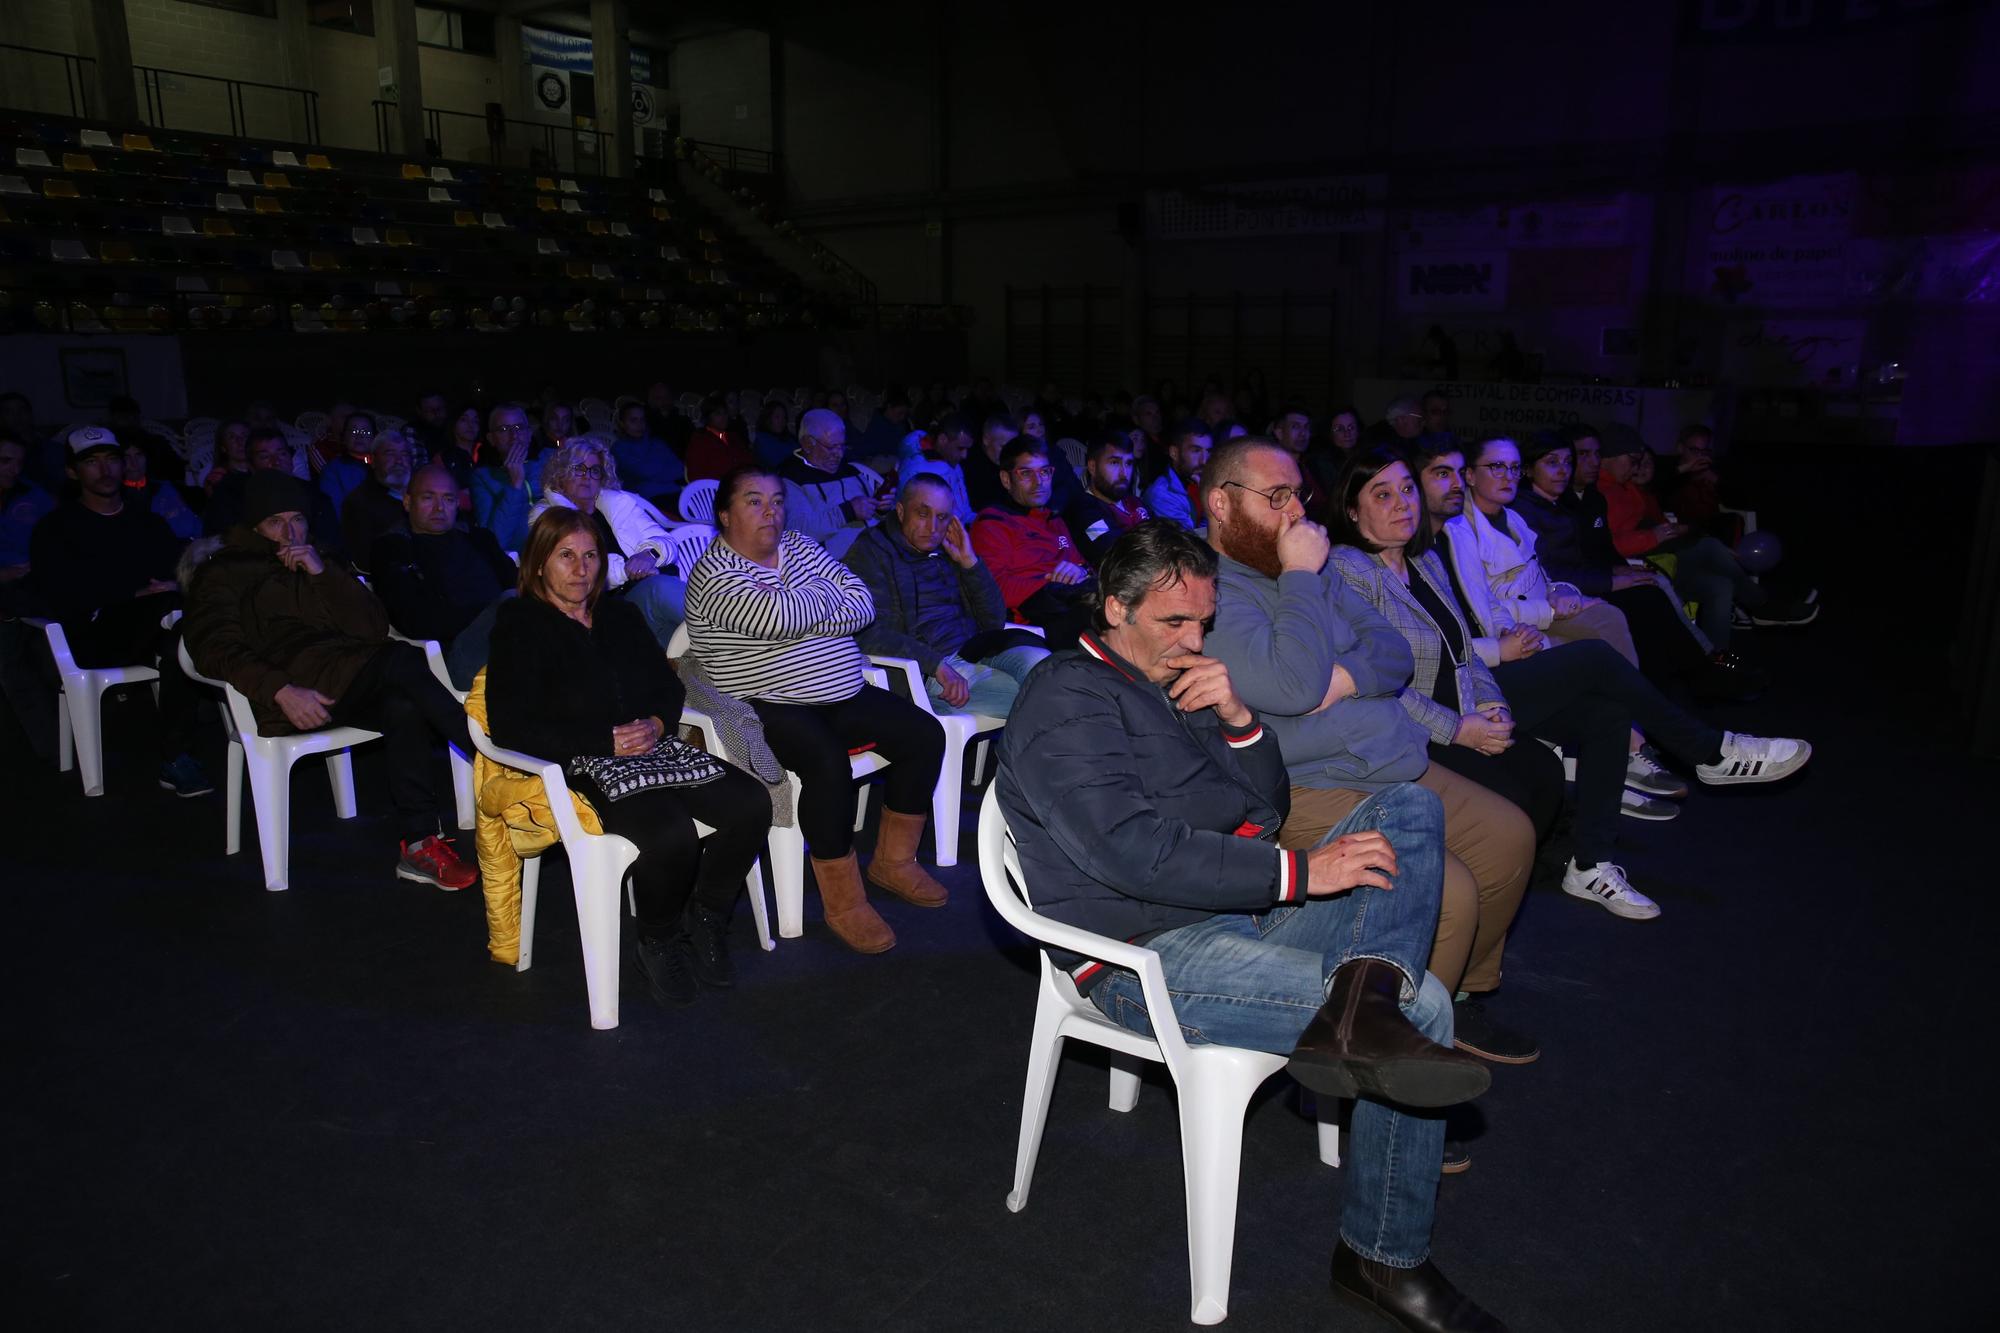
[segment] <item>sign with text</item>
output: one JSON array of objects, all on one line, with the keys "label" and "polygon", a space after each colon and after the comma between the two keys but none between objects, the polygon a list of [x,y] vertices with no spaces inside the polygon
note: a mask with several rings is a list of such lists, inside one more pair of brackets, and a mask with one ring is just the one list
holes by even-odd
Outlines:
[{"label": "sign with text", "polygon": [[1857,179],[1851,172],[1831,175],[1793,178],[1762,185],[1713,187],[1698,194],[1690,250],[1690,287],[1723,304],[1775,308],[1808,308],[1841,304],[1846,298],[1846,261],[1857,197]]},{"label": "sign with text", "polygon": [[1400,250],[1431,250],[1615,247],[1631,243],[1636,213],[1629,196],[1622,194],[1606,198],[1535,203],[1497,204],[1464,209],[1414,209],[1396,218],[1395,242]]},{"label": "sign with text", "polygon": [[1403,310],[1417,312],[1482,310],[1499,311],[1506,306],[1508,256],[1504,250],[1453,254],[1443,253],[1406,253],[1398,259],[1397,303]]},{"label": "sign with text", "polygon": [[1852,382],[1853,370],[1860,360],[1865,323],[1860,320],[1806,320],[1773,318],[1732,323],[1724,340],[1723,374],[1738,384],[1748,386],[1838,385]]},{"label": "sign with text", "polygon": [[1381,228],[1387,178],[1376,175],[1297,180],[1240,182],[1197,190],[1152,190],[1147,192],[1148,233],[1158,240],[1200,240],[1289,235],[1325,235]]}]

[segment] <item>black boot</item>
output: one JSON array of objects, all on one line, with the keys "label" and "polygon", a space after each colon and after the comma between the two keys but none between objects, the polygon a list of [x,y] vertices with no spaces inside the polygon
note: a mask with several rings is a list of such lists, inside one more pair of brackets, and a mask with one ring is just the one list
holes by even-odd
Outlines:
[{"label": "black boot", "polygon": [[1402,1013],[1399,1000],[1404,976],[1394,965],[1378,959],[1359,959],[1343,965],[1335,972],[1326,1002],[1306,1028],[1290,1058],[1289,1071],[1297,1081],[1315,1093],[1343,1097],[1368,1096],[1412,1107],[1429,1108],[1450,1106],[1480,1095],[1490,1084],[1490,1073],[1477,1059],[1431,1041]]},{"label": "black boot", "polygon": [[1505,1325],[1458,1291],[1429,1260],[1414,1268],[1399,1268],[1365,1259],[1347,1246],[1344,1240],[1337,1245],[1331,1260],[1331,1286],[1335,1294],[1352,1304],[1371,1311],[1414,1333],[1505,1333]]},{"label": "black boot", "polygon": [[698,997],[699,989],[693,968],[693,953],[685,934],[641,934],[636,941],[636,954],[654,997],[660,1004],[681,1007],[691,1005]]},{"label": "black boot", "polygon": [[728,988],[734,985],[734,972],[728,949],[727,934],[730,917],[726,911],[716,911],[691,900],[686,912],[684,926],[691,952],[694,975],[701,985],[712,988]]}]

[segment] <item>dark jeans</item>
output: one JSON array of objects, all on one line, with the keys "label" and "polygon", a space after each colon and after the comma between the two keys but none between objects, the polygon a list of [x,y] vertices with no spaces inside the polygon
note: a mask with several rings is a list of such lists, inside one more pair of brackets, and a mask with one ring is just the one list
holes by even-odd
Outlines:
[{"label": "dark jeans", "polygon": [[1023,629],[1004,627],[996,630],[979,632],[966,640],[956,649],[956,655],[969,662],[980,662],[1017,647],[1032,647],[1047,650],[1050,646],[1049,639]]},{"label": "dark jeans", "polygon": [[[728,913],[763,847],[771,825],[770,797],[762,783],[746,772],[725,764],[725,776],[704,785],[637,792],[611,801],[594,781],[581,775],[570,778],[571,788],[590,802],[607,832],[629,838],[640,850],[631,871],[636,913],[642,932],[658,936],[675,933],[691,896],[709,910]],[[715,830],[705,840],[696,837],[696,819]]]},{"label": "dark jeans", "polygon": [[1656,551],[1677,557],[1672,583],[1685,599],[1698,602],[1697,623],[1719,649],[1727,648],[1730,642],[1732,613],[1735,604],[1754,609],[1768,602],[1768,592],[1748,575],[1730,549],[1709,535],[1693,535],[1660,544]]},{"label": "dark jeans", "polygon": [[1701,644],[1666,598],[1673,595],[1656,585],[1625,588],[1610,593],[1607,600],[1626,617],[1644,674],[1657,685],[1699,672],[1709,659]]},{"label": "dark jeans", "polygon": [[901,814],[927,814],[943,760],[945,736],[935,717],[914,704],[869,684],[854,696],[835,703],[802,705],[750,700],[765,729],[766,740],[778,762],[801,777],[798,820],[813,857],[826,860],[839,859],[851,851],[854,799],[849,752],[870,747],[890,762],[884,773],[884,807]]},{"label": "dark jeans", "polygon": [[462,706],[430,672],[423,652],[413,645],[396,641],[385,644],[372,656],[344,694],[329,710],[333,724],[366,728],[382,733],[390,765],[389,786],[401,840],[414,843],[439,831],[441,806],[436,778],[436,749],[439,741],[453,743],[469,756],[473,751]]},{"label": "dark jeans", "polygon": [[1565,781],[1562,761],[1547,746],[1535,741],[1518,742],[1498,756],[1484,755],[1464,746],[1431,743],[1427,749],[1433,762],[1494,792],[1521,809],[1533,824],[1537,845],[1546,840],[1552,832],[1563,803]]},{"label": "dark jeans", "polygon": [[1574,835],[1577,864],[1587,866],[1612,858],[1617,822],[1629,752],[1629,734],[1634,725],[1685,762],[1711,762],[1718,758],[1723,734],[1674,705],[1608,644],[1598,639],[1566,643],[1492,669],[1517,723],[1515,748],[1542,740],[1552,741],[1578,760]]},{"label": "dark jeans", "polygon": [[183,673],[178,660],[179,630],[162,629],[160,621],[180,604],[179,594],[155,594],[104,607],[89,622],[64,622],[63,629],[77,666],[91,668],[157,664],[159,680],[160,755],[165,762],[190,751],[196,705],[199,698],[192,681]]}]

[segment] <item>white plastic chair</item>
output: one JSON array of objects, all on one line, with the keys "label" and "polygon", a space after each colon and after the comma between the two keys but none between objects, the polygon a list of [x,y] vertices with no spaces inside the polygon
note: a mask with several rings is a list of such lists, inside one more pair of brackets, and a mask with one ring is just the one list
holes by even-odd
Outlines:
[{"label": "white plastic chair", "polygon": [[[806,848],[802,829],[796,821],[803,783],[797,774],[787,768],[785,773],[795,822],[790,826],[773,824],[766,844],[780,937],[793,939],[802,936]],[[857,782],[888,767],[889,761],[872,750],[849,755],[852,778]],[[686,623],[676,627],[666,651],[670,660],[677,660],[688,652],[691,641]],[[866,821],[868,788],[862,787],[857,794],[855,832],[861,831]],[[887,689],[887,676],[880,668],[870,667],[863,672],[868,683]],[[711,727],[703,727],[704,735],[710,738],[711,752],[723,757]],[[684,720],[698,715],[684,710]]]},{"label": "white plastic chair", "polygon": [[719,482],[714,479],[703,479],[688,484],[681,492],[678,501],[678,508],[683,519],[688,522],[713,526],[714,520],[714,504]]},{"label": "white plastic chair", "polygon": [[687,579],[695,563],[714,540],[716,530],[704,524],[684,524],[669,530],[670,557],[683,581]]},{"label": "white plastic chair", "polygon": [[277,893],[288,889],[290,769],[301,759],[314,754],[325,754],[336,814],[342,820],[355,818],[358,810],[352,775],[352,747],[381,738],[378,732],[356,727],[327,727],[315,731],[275,737],[260,736],[248,699],[227,683],[202,675],[195,669],[184,640],[179,645],[180,664],[190,678],[221,689],[225,695],[224,724],[228,737],[225,854],[234,855],[240,850],[241,813],[244,772],[248,770],[266,889]]},{"label": "white plastic chair", "polygon": [[[616,834],[587,834],[578,818],[559,764],[496,746],[475,718],[467,717],[468,728],[476,749],[491,761],[539,778],[556,823],[559,839],[568,857],[575,896],[592,1027],[603,1030],[618,1027],[621,961],[619,901],[626,876],[640,852],[630,840]],[[531,967],[541,856],[522,861],[518,973]],[[753,863],[746,882],[763,949],[772,949],[765,917],[760,868]],[[696,821],[697,835],[705,836],[714,830]]]},{"label": "white plastic chair", "polygon": [[957,865],[965,752],[976,738],[989,738],[1004,729],[1006,719],[982,714],[938,713],[927,691],[924,674],[918,662],[908,658],[870,654],[870,661],[905,682],[911,702],[937,719],[945,735],[945,753],[933,797],[932,821],[936,850],[936,865],[941,868]]},{"label": "white plastic chair", "polygon": [[[1122,1113],[1136,1106],[1141,1080],[1129,1057],[1165,1063],[1178,1093],[1186,1186],[1192,1323],[1215,1324],[1226,1318],[1233,1253],[1243,1122],[1250,1099],[1266,1079],[1286,1067],[1286,1056],[1210,1044],[1189,1045],[1182,1035],[1157,953],[1044,917],[1034,912],[1012,837],[999,804],[997,782],[986,791],[977,840],[982,879],[990,903],[1009,924],[1043,946],[1014,1181],[1006,1206],[1017,1213],[1026,1206],[1064,1039],[1077,1038],[1112,1051],[1109,1106]],[[1111,1022],[1049,959],[1046,948],[1056,947],[1137,973],[1156,1037],[1147,1037]],[[1338,1125],[1323,1117],[1334,1110],[1330,1103],[1319,1109],[1319,1154],[1326,1165],[1339,1166]]]},{"label": "white plastic chair", "polygon": [[154,667],[143,665],[81,669],[76,662],[61,625],[56,621],[29,620],[43,628],[60,681],[61,698],[58,703],[58,771],[69,772],[73,766],[79,769],[86,797],[102,796],[104,789],[101,700],[105,691],[121,685],[151,682],[157,701],[159,673]]}]

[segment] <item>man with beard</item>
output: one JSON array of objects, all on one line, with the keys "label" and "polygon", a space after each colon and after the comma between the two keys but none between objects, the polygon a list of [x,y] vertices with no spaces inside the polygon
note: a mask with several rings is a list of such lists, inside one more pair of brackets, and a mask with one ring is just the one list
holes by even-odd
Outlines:
[{"label": "man with beard", "polygon": [[369,476],[346,497],[341,510],[341,525],[344,543],[358,569],[364,573],[373,568],[372,553],[375,542],[382,536],[407,529],[404,500],[412,472],[412,448],[403,433],[390,429],[376,436],[368,464]]},{"label": "man with beard", "polygon": [[1130,442],[1121,431],[1104,431],[1094,438],[1085,457],[1084,491],[1062,513],[1064,523],[1090,566],[1095,569],[1112,542],[1125,532],[1152,516],[1132,493],[1134,459]]},{"label": "man with beard", "polygon": [[1220,553],[1216,623],[1208,651],[1227,665],[1243,699],[1278,736],[1290,776],[1290,811],[1279,838],[1284,847],[1312,848],[1374,793],[1394,783],[1417,782],[1444,801],[1446,847],[1443,904],[1429,968],[1455,995],[1457,1045],[1479,1056],[1505,1063],[1528,1063],[1540,1056],[1536,1043],[1488,1018],[1476,996],[1499,985],[1502,949],[1534,863],[1535,833],[1528,817],[1515,804],[1429,760],[1429,736],[1397,697],[1414,672],[1409,642],[1336,573],[1325,531],[1303,517],[1298,461],[1267,438],[1248,437],[1228,444],[1211,461],[1204,490],[1212,545]]},{"label": "man with beard", "polygon": [[1203,485],[1203,473],[1215,439],[1210,427],[1195,419],[1186,419],[1173,429],[1165,451],[1163,467],[1144,491],[1144,502],[1153,516],[1173,519],[1192,529],[1201,527],[1205,521],[1199,498]]}]

